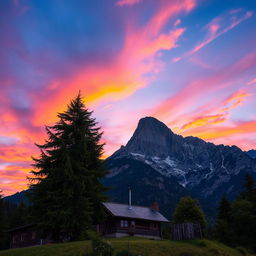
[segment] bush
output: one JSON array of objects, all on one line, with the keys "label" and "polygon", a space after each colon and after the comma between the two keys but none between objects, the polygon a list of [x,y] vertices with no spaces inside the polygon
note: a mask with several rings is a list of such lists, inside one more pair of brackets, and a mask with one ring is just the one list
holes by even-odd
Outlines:
[{"label": "bush", "polygon": [[171,229],[170,225],[165,225],[163,229],[162,234],[163,239],[171,239]]},{"label": "bush", "polygon": [[208,250],[211,254],[215,256],[218,255],[222,255],[221,251],[220,250],[215,248],[212,248]]},{"label": "bush", "polygon": [[247,255],[247,250],[245,248],[241,247],[238,247],[236,248],[238,252],[242,255]]},{"label": "bush", "polygon": [[86,233],[87,237],[92,241],[92,244],[93,256],[112,256],[113,254],[113,248],[110,242],[109,242],[105,240],[97,233],[93,231],[89,230]]},{"label": "bush", "polygon": [[110,242],[106,241],[102,239],[94,239],[93,241],[92,239],[93,256],[112,256],[113,254],[113,248]]},{"label": "bush", "polygon": [[201,240],[197,242],[196,245],[200,247],[207,247],[207,243],[203,240]]}]

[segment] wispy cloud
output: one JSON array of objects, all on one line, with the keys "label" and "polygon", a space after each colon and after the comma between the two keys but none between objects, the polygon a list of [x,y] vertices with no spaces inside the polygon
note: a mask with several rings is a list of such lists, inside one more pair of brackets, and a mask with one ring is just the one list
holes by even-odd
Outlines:
[{"label": "wispy cloud", "polygon": [[116,2],[116,5],[119,6],[127,6],[125,5],[131,6],[139,3],[143,0],[120,0]]},{"label": "wispy cloud", "polygon": [[195,115],[191,114],[189,116],[190,121],[182,125],[182,127],[178,130],[183,134],[189,133],[188,129],[193,129],[192,133],[196,130],[194,129],[200,127],[204,126],[207,126],[206,129],[213,126],[217,124],[223,123],[229,119],[230,111],[240,106],[245,102],[248,97],[252,96],[251,94],[245,91],[239,90],[238,90],[223,100],[221,101],[216,100],[215,102],[212,102],[210,106],[202,106],[197,109]]},{"label": "wispy cloud", "polygon": [[248,82],[248,85],[251,85],[256,84],[256,78],[252,79],[252,80]]},{"label": "wispy cloud", "polygon": [[155,116],[163,117],[163,119],[167,118],[168,116],[175,117],[179,116],[183,111],[189,109],[205,97],[205,95],[213,93],[232,87],[234,82],[237,77],[241,77],[246,74],[247,71],[255,68],[256,64],[256,53],[252,53],[242,58],[238,61],[227,67],[217,71],[208,76],[196,77],[195,80],[190,82],[181,89],[174,95],[166,100],[162,102],[155,108],[153,112]]},{"label": "wispy cloud", "polygon": [[202,29],[206,31],[206,35],[204,39],[199,43],[191,50],[185,53],[181,56],[173,58],[172,62],[176,62],[186,57],[188,57],[194,54],[215,40],[222,35],[226,33],[234,28],[244,21],[252,17],[254,12],[250,11],[245,11],[242,9],[238,9],[236,10],[230,11],[226,13],[215,18],[206,25],[206,26]]}]

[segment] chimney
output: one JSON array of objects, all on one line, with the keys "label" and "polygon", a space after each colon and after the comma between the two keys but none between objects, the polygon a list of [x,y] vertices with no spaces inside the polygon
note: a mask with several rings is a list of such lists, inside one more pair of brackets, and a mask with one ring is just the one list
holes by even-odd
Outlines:
[{"label": "chimney", "polygon": [[131,195],[132,197],[131,192],[131,188],[129,186],[128,191],[129,189],[129,209],[132,209],[131,202]]},{"label": "chimney", "polygon": [[156,211],[158,212],[159,210],[159,204],[157,202],[153,202],[155,203],[152,203],[151,207],[150,205],[151,210]]}]

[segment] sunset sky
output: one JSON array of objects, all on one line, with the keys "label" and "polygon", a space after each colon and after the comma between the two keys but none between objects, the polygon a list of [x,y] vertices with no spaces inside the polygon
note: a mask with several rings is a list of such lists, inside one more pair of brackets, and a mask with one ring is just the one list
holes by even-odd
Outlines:
[{"label": "sunset sky", "polygon": [[71,0],[0,0],[0,188],[5,196],[27,188],[26,177],[31,169],[31,155],[36,156],[38,152],[34,142],[41,143],[45,140],[44,126],[53,124],[56,120],[56,113],[64,110],[71,99],[77,95],[80,89],[85,98],[86,106],[90,109],[104,131],[105,157],[109,156],[130,138],[140,118],[146,116],[153,116],[164,122],[175,132],[184,136],[192,135],[217,144],[236,145],[245,151],[256,147],[256,1],[251,0]]}]

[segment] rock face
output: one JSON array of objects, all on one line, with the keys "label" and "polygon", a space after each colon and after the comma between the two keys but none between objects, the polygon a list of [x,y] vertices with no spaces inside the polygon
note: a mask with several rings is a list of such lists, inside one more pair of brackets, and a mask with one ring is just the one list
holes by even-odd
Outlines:
[{"label": "rock face", "polygon": [[[196,137],[183,137],[174,133],[163,123],[152,117],[145,117],[140,120],[136,130],[126,146],[123,146],[108,159],[106,161],[108,168],[112,171],[107,179],[107,185],[117,186],[114,177],[118,177],[118,186],[123,189],[128,185],[137,189],[137,185],[134,185],[134,180],[141,179],[140,186],[141,190],[151,182],[163,179],[167,182],[175,185],[172,192],[178,196],[182,194],[190,194],[199,198],[204,202],[210,201],[214,208],[224,193],[231,199],[235,198],[241,189],[244,181],[244,176],[248,173],[255,176],[256,172],[256,160],[251,157],[239,148],[235,146],[214,145]],[[143,170],[153,170],[149,179],[146,172],[138,174],[139,171],[134,172],[134,165],[139,162],[143,165]],[[170,188],[165,184],[160,194],[164,197]],[[120,199],[114,191],[110,193],[116,200]],[[172,204],[174,198],[170,195],[168,204]],[[158,190],[162,186],[159,181]],[[148,178],[148,182],[142,181]],[[129,180],[129,184],[123,183]]]},{"label": "rock face", "polygon": [[255,158],[256,158],[256,150],[250,150],[246,152],[250,157]]}]

